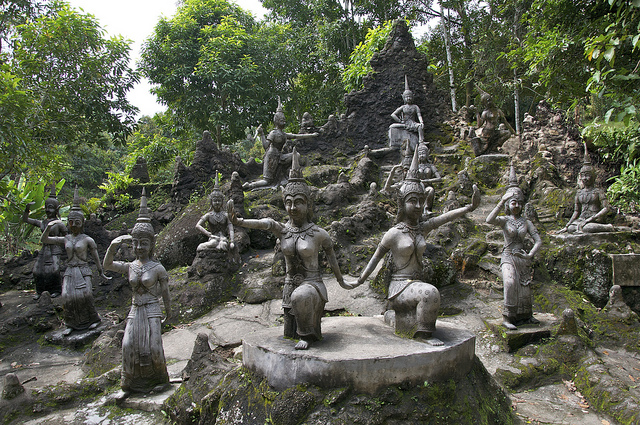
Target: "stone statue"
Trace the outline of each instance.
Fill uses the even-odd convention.
[[[601,189],[595,187],[595,172],[591,164],[586,145],[585,143],[583,165],[580,170],[578,181],[578,190],[575,197],[574,211],[566,226],[558,231],[558,233],[566,232],[571,233],[585,233],[610,232],[615,230],[614,225],[602,223],[604,219],[609,211],[609,204],[607,200],[605,192]]]
[[[122,360],[121,387],[123,392],[117,398],[124,398],[132,392],[157,392],[165,390],[170,386],[161,336],[162,314],[159,298],[163,300],[167,320],[171,319],[171,310],[168,283],[168,274],[162,264],[153,260],[153,252],[155,245],[155,233],[150,221],[150,216],[147,206],[146,195],[143,188],[139,216],[130,235],[119,236],[112,241],[105,255],[104,262],[105,269],[127,275],[133,294],[131,309],[127,317],[126,326],[122,344]],[[114,261],[115,254],[122,243],[130,243],[137,258],[131,262]]]
[[[36,290],[35,300],[38,300],[44,291],[48,291],[53,299],[62,293],[60,269],[60,259],[62,252],[62,248],[56,244],[44,244],[43,244],[33,268],[33,278]],[[50,236],[55,237],[62,237],[67,234],[67,229],[59,219],[58,213],[59,209],[59,203],[57,199],[54,185],[51,190],[50,195],[44,202],[45,208],[46,219],[42,220],[33,219],[29,217],[29,211],[34,202],[29,203],[26,207],[22,218],[24,222],[37,227],[44,231],[48,224],[56,219],[59,222],[50,229]]]
[[[482,113],[477,118],[477,124],[481,129],[481,133],[479,137],[475,137],[470,141],[475,156],[479,156],[486,153],[493,153],[497,151],[512,134],[516,134],[515,130],[511,126],[506,119],[503,112],[499,108],[494,105],[492,98],[488,93],[483,93],[481,97],[484,109]],[[499,124],[504,124],[507,129],[501,129]]]
[[[62,335],[68,335],[74,330],[95,329],[101,321],[95,308],[92,293],[92,272],[88,262],[89,255],[93,258],[98,271],[104,279],[109,279],[104,273],[97,250],[97,245],[92,238],[82,233],[84,224],[84,215],[79,204],[78,187],[75,187],[73,204],[68,215],[68,228],[71,233],[64,236],[50,236],[51,230],[62,222],[57,219],[48,223],[40,239],[43,244],[55,244],[64,246],[67,254],[67,267],[64,274],[62,289],[62,298],[64,322],[67,328]]]
[[[307,349],[311,343],[321,339],[321,319],[324,313],[324,306],[327,301],[327,291],[322,279],[322,271],[319,264],[318,256],[321,248],[340,286],[346,289],[352,289],[351,285],[344,282],[333,248],[333,243],[327,231],[312,223],[313,211],[311,191],[302,176],[297,153],[294,147],[289,181],[282,191],[285,208],[289,216],[289,222],[280,223],[270,218],[254,219],[237,218],[232,202],[228,202],[228,213],[233,225],[249,228],[268,230],[280,239],[282,253],[285,258],[286,276],[283,294],[284,322],[284,337],[299,339],[294,348],[300,350]]]
[[[222,210],[224,200],[224,196],[219,186],[218,172],[216,170],[216,174],[214,187],[209,197],[211,204],[212,210],[208,212],[200,219],[196,225],[197,229],[208,237],[208,241],[200,244],[197,249],[197,251],[212,249],[223,251],[229,251],[234,249],[234,228],[226,212]]]
[[[407,76],[405,74],[405,89],[402,96],[404,104],[396,109],[391,115],[395,122],[389,126],[389,133],[390,147],[399,146],[406,140],[409,140],[409,145],[413,151],[418,143],[424,142],[423,119],[419,107],[413,103],[414,101],[413,93],[409,88]],[[415,135],[418,135],[418,141],[415,140]]]
[[[423,340],[433,345],[443,345],[443,342],[433,336],[436,326],[436,321],[440,304],[440,295],[436,287],[422,280],[423,271],[422,258],[427,246],[425,238],[429,232],[448,222],[452,221],[477,208],[480,202],[480,193],[475,185],[471,204],[465,206],[425,221],[421,221],[426,196],[424,186],[418,176],[418,154],[416,149],[411,167],[398,193],[398,203],[397,224],[385,233],[374,254],[358,280],[358,285],[364,283],[387,253],[392,253],[388,265],[391,269],[392,275],[388,290],[388,298],[391,309],[395,311],[396,333]]]
[[[508,189],[499,202],[486,218],[486,222],[502,228],[505,242],[502,254],[501,264],[504,292],[503,324],[507,329],[515,330],[519,324],[530,323],[535,324],[540,322],[533,317],[531,291],[530,284],[532,279],[531,262],[542,243],[541,239],[532,222],[522,215],[524,204],[524,194],[519,187],[514,167],[511,165]],[[524,247],[526,235],[534,239],[534,244],[531,250],[527,253]],[[506,216],[497,216],[504,206]]]
[[[252,182],[248,182],[243,185],[244,189],[248,190],[275,184],[281,164],[288,164],[291,160],[292,154],[286,154],[282,153],[285,144],[288,139],[305,139],[315,137],[320,133],[302,134],[295,134],[283,132],[286,125],[286,120],[280,98],[278,98],[278,106],[273,121],[275,128],[265,137],[261,124],[257,129],[256,138],[259,136],[265,150],[265,154],[263,160],[263,179]]]

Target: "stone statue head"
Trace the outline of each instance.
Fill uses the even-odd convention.
[[[412,104],[413,102],[413,92],[410,90],[407,77],[405,74],[405,89],[402,95],[403,99],[406,104]]]
[[[593,186],[595,179],[595,171],[591,165],[590,158],[588,152],[586,143],[584,143],[584,153],[583,164],[580,170],[579,175],[578,183],[583,187],[587,188]]]
[[[212,191],[209,196],[209,200],[212,207],[214,211],[219,212],[222,208],[224,200],[224,196],[219,186],[219,181],[218,172],[216,169],[215,176],[215,180],[214,187]]]
[[[521,208],[524,207],[524,202],[525,198],[523,192],[518,185],[518,181],[514,166],[510,165],[509,186],[506,192],[509,196],[505,204],[505,213],[510,216],[512,213],[510,206],[511,200],[517,200],[521,203]]]
[[[76,234],[80,233],[82,231],[85,217],[83,212],[80,206],[80,201],[78,189],[77,184],[74,191],[73,203],[68,215],[68,226],[71,233]]]
[[[53,219],[58,217],[59,206],[59,202],[56,196],[56,190],[55,185],[53,185],[49,196],[44,202],[45,210],[48,219]]]
[[[406,201],[410,196],[417,195],[421,202],[426,201],[426,195],[425,188],[418,176],[418,149],[415,149],[411,165],[399,190],[398,195],[398,210],[396,220],[398,222],[404,221],[406,214],[406,209],[405,207]]]
[[[418,152],[418,158],[420,163],[428,163],[429,161],[430,150],[426,143],[420,143],[417,148]]]
[[[491,95],[485,92],[481,96],[481,102],[484,107],[489,107],[493,105],[493,103]]]
[[[287,198],[293,198],[300,195],[306,199],[307,207],[307,221],[311,222],[313,218],[313,211],[314,207],[310,189],[303,177],[302,170],[299,163],[299,155],[294,146],[292,154],[292,165],[289,176],[289,180],[287,184],[283,189],[283,200],[286,206]]]
[[[284,113],[283,106],[282,106],[280,97],[278,95],[278,105],[275,113],[274,114],[273,120],[274,124],[277,128],[282,128],[287,125],[286,124],[286,119]]]
[[[146,191],[143,187],[140,203],[139,215],[131,233],[132,238],[139,240],[145,239],[149,241],[150,247],[149,257],[152,257],[155,246],[155,232],[152,225],[149,211],[147,205]]]

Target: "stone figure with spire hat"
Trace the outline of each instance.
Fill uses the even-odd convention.
[[[62,281],[60,271],[62,249],[60,245],[54,244],[43,244],[39,252],[33,268],[33,280],[35,285],[36,293],[33,299],[38,300],[43,292],[47,291],[54,298],[60,295],[62,291]],[[24,222],[39,228],[43,232],[50,221],[59,220],[59,202],[56,195],[56,185],[53,184],[49,196],[44,202],[46,218],[42,220],[35,219],[29,217],[30,208],[36,203],[34,202],[27,204],[22,218]],[[66,235],[67,229],[65,225],[60,221],[50,229],[49,235],[53,237],[60,237]]]
[[[146,193],[144,189],[141,197],[139,215],[130,235],[119,236],[112,241],[105,255],[104,262],[105,269],[127,275],[132,289],[132,304],[127,319],[122,345],[122,360],[121,385],[122,391],[116,398],[121,399],[133,392],[145,393],[162,391],[170,387],[169,378],[164,353],[161,334],[163,315],[159,300],[162,298],[167,321],[171,319],[171,307],[167,272],[160,262],[155,261],[153,256],[156,238],[147,204]],[[115,254],[122,243],[130,243],[136,258],[133,262],[114,261]]]
[[[521,324],[529,323],[534,324],[540,323],[534,318],[532,309],[531,282],[533,275],[531,267],[533,258],[542,245],[542,241],[533,223],[522,214],[525,202],[524,193],[519,186],[515,169],[512,163],[509,173],[509,185],[506,192],[498,203],[486,218],[486,222],[500,227],[503,231],[504,241],[504,246],[501,258],[501,266],[504,289],[503,324],[507,329],[514,330]],[[527,235],[533,239],[535,244],[527,253],[525,239]],[[500,211],[504,209],[505,215],[499,216]]]
[[[280,97],[278,97],[278,105],[273,119],[274,129],[265,137],[262,125],[258,126],[255,137],[260,139],[264,148],[265,152],[263,159],[263,172],[262,179],[252,182],[248,182],[244,184],[244,189],[249,190],[262,187],[271,186],[278,184],[283,171],[282,168],[287,166],[291,161],[292,153],[284,153],[285,145],[288,140],[295,139],[299,140],[317,137],[319,133],[302,134],[286,133],[284,129],[286,125],[286,120]]]
[[[424,142],[424,124],[420,109],[414,102],[414,96],[409,87],[408,78],[405,74],[405,89],[402,95],[404,104],[396,109],[391,115],[395,122],[389,126],[389,131],[390,147],[399,146],[405,143],[409,145],[412,154],[418,143]],[[417,134],[417,140],[414,139]]]
[[[75,186],[73,204],[68,215],[68,228],[70,233],[64,236],[50,236],[51,230],[61,221],[57,220],[49,222],[42,235],[41,240],[42,244],[55,244],[64,246],[67,256],[67,265],[64,275],[62,289],[62,298],[64,322],[67,328],[63,335],[68,335],[75,330],[95,329],[101,321],[95,308],[92,292],[92,272],[88,262],[89,257],[93,258],[98,271],[103,278],[109,279],[103,272],[102,264],[98,255],[96,243],[92,238],[83,233],[84,219],[84,214],[80,206],[78,187]]]
[[[219,176],[216,170],[215,177],[214,187],[209,197],[211,205],[211,210],[201,217],[196,226],[198,230],[207,236],[208,241],[199,245],[197,251],[213,249],[221,251],[229,251],[234,250],[235,246],[234,241],[234,228],[226,213],[223,209],[224,203],[224,195],[219,185]]]
[[[243,227],[271,231],[281,242],[281,249],[285,259],[285,283],[283,292],[284,324],[284,336],[298,340],[294,349],[303,350],[322,338],[321,319],[324,314],[324,306],[327,301],[327,290],[322,279],[322,269],[319,262],[320,251],[324,251],[325,257],[340,286],[346,289],[352,289],[351,285],[344,282],[333,248],[333,243],[327,231],[313,223],[313,202],[311,190],[303,177],[299,162],[299,156],[294,147],[292,155],[292,165],[288,182],[283,189],[283,199],[289,220],[283,224],[270,218],[254,219],[245,219],[237,217],[232,202],[228,202],[228,213],[234,225]]]
[[[392,270],[390,282],[385,282],[388,286],[389,309],[385,314],[385,321],[394,325],[397,334],[424,341],[432,345],[444,345],[442,341],[434,335],[440,303],[440,295],[437,288],[424,280],[422,257],[427,247],[426,238],[429,232],[476,209],[480,202],[479,189],[474,185],[471,204],[450,211],[446,213],[423,221],[422,216],[426,199],[425,187],[419,177],[418,154],[417,149],[414,153],[412,164],[398,192],[398,211],[395,225],[385,233],[374,254],[358,279],[358,285],[365,281],[387,254],[391,256],[388,265]]]

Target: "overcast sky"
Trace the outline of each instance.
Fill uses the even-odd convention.
[[[160,17],[173,17],[177,8],[177,0],[111,0],[107,1],[95,0],[67,0],[75,9],[81,9],[86,13],[94,15],[109,35],[121,35],[125,38],[133,41],[131,56],[133,67],[140,57],[141,43],[152,34],[154,28]],[[131,103],[140,108],[140,115],[147,115],[152,116],[157,112],[163,111],[164,107],[156,102],[155,96],[148,92],[151,86],[144,80],[131,90],[128,97]],[[250,12],[260,20],[266,12],[259,0],[236,0],[237,5]]]

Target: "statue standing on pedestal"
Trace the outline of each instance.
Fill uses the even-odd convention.
[[[224,196],[219,186],[218,174],[216,170],[216,174],[214,187],[209,197],[212,209],[201,218],[196,225],[197,229],[208,237],[209,241],[199,244],[197,251],[212,249],[216,249],[222,251],[229,251],[234,249],[234,228],[225,211],[222,211],[224,200]]]
[[[487,217],[486,222],[502,228],[505,242],[502,254],[501,264],[504,292],[503,325],[508,329],[513,330],[517,329],[516,325],[524,323],[540,323],[533,317],[532,306],[531,289],[530,285],[532,278],[531,264],[532,260],[542,244],[542,240],[532,222],[522,215],[524,204],[524,194],[519,187],[514,167],[510,167],[509,187],[500,201]],[[528,252],[524,249],[525,239],[528,234],[534,241],[532,249]],[[502,208],[505,208],[506,216],[497,216]]]
[[[278,106],[273,121],[275,127],[265,138],[261,124],[257,129],[255,138],[259,137],[262,142],[265,152],[263,160],[263,179],[252,182],[248,182],[243,185],[246,190],[272,185],[277,183],[279,169],[281,164],[288,164],[291,160],[292,154],[288,154],[282,153],[285,144],[288,139],[303,139],[317,137],[319,133],[303,134],[295,134],[283,132],[286,125],[286,120],[280,98],[278,98]]]
[[[389,130],[390,147],[399,146],[406,140],[410,140],[408,143],[413,153],[417,144],[424,142],[424,125],[422,116],[419,107],[413,103],[414,99],[413,93],[409,88],[407,76],[405,74],[405,89],[402,96],[405,104],[397,108],[391,115],[396,123],[390,125]],[[404,130],[409,133],[418,135],[418,141],[411,141],[409,137],[404,137],[400,136],[399,141],[397,135],[395,135],[395,129]]]
[[[584,157],[583,164],[579,173],[578,186],[578,190],[575,197],[574,211],[566,226],[557,232],[560,233],[564,232],[573,233],[584,233],[611,232],[615,230],[613,224],[606,224],[602,222],[609,211],[609,204],[605,192],[601,189],[595,187],[595,172],[591,164],[587,148],[585,143],[584,148]]]
[[[333,243],[327,231],[313,223],[313,206],[310,189],[302,176],[297,152],[294,147],[289,182],[283,190],[283,197],[285,208],[289,216],[289,222],[280,223],[270,218],[256,219],[237,218],[232,202],[228,202],[228,213],[233,225],[270,231],[280,240],[282,252],[285,258],[286,275],[283,296],[284,320],[284,337],[299,339],[294,348],[300,350],[307,349],[311,343],[322,338],[321,327],[321,319],[324,314],[324,306],[327,301],[327,291],[323,281],[318,257],[321,249],[324,251],[327,260],[340,286],[346,289],[352,289],[351,285],[344,283],[333,248]]]
[[[62,290],[63,315],[65,324],[67,328],[62,334],[68,335],[74,330],[92,329],[98,326],[101,321],[95,308],[92,293],[92,272],[88,262],[88,256],[92,257],[101,276],[108,279],[104,274],[95,242],[92,238],[82,233],[84,224],[84,215],[79,203],[78,189],[76,185],[73,204],[68,216],[68,228],[71,233],[64,236],[51,236],[50,234],[53,228],[60,225],[61,221],[55,220],[48,223],[40,239],[43,244],[55,244],[64,246],[67,254],[67,267],[64,274]]]
[[[61,294],[62,290],[60,268],[62,249],[58,244],[45,244],[44,242],[33,267],[33,278],[36,290],[35,300],[39,299],[41,294],[45,291],[49,292],[52,298],[55,298]],[[45,209],[46,219],[42,220],[33,219],[29,217],[29,212],[30,208],[34,203],[29,203],[26,207],[23,216],[23,221],[39,228],[44,231],[49,222],[56,220],[58,223],[52,227],[49,234],[53,237],[63,237],[67,234],[67,229],[59,219],[58,213],[59,209],[59,203],[57,199],[54,185],[48,198],[44,201]]]
[[[105,255],[104,262],[105,269],[127,275],[133,292],[132,305],[128,315],[122,345],[122,355],[123,361],[121,379],[122,399],[132,392],[158,392],[166,389],[170,386],[161,335],[162,311],[159,300],[162,297],[167,319],[171,318],[171,310],[168,283],[168,274],[162,264],[153,260],[153,252],[155,245],[155,233],[150,221],[145,193],[143,189],[139,216],[131,234],[115,238],[111,243]],[[130,263],[117,261],[113,261],[115,254],[122,243],[131,243],[136,259]]]
[[[424,186],[418,176],[418,153],[416,149],[411,167],[398,193],[398,207],[397,224],[385,233],[372,258],[359,277],[358,285],[363,283],[389,251],[392,256],[388,262],[392,275],[388,290],[388,297],[391,309],[395,311],[396,333],[423,340],[435,346],[442,345],[444,343],[433,336],[440,304],[440,297],[438,289],[429,283],[423,281],[422,257],[427,245],[425,238],[429,232],[448,222],[452,221],[477,208],[480,202],[480,193],[475,185],[471,204],[462,207],[425,221],[420,221],[426,199]]]

